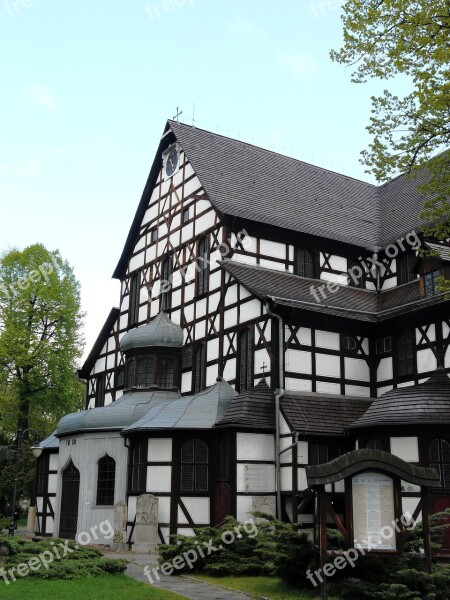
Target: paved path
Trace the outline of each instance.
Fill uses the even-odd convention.
[[[111,558],[120,558],[129,562],[125,573],[137,580],[162,589],[174,592],[192,600],[249,600],[252,596],[239,592],[212,585],[186,576],[165,576],[161,574],[158,582],[150,571],[157,565],[157,556],[149,554],[140,554],[129,552],[120,553],[108,552],[107,555]],[[145,566],[149,567],[150,576],[154,578],[154,583],[150,584],[144,572]]]

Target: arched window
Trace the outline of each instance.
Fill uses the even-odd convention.
[[[141,493],[145,492],[146,484],[147,456],[148,443],[146,437],[134,443],[131,452],[130,485],[130,490],[133,492],[137,492]]]
[[[130,283],[130,287],[129,294],[130,292],[129,311],[129,325],[133,325],[137,323],[139,319],[140,290],[140,275],[141,274],[137,273],[132,275]]]
[[[239,391],[244,391],[250,389],[253,385],[253,369],[254,371],[253,362],[254,364],[253,355],[253,333],[251,329],[247,328],[240,333],[240,355],[239,378]]]
[[[398,337],[397,344],[397,361],[398,375],[401,376],[414,375],[414,334],[412,329],[407,329]]]
[[[309,249],[296,247],[294,250],[294,272],[295,274],[303,277],[314,278],[314,266],[313,253]]]
[[[115,468],[116,464],[114,459],[108,455],[106,455],[98,461],[97,495],[96,503],[97,505],[110,506],[114,505],[115,475]]]
[[[376,439],[371,439],[366,443],[365,448],[368,449],[379,450],[383,450],[383,446],[380,440]]]
[[[161,289],[160,310],[165,311],[170,310],[172,302],[172,287],[173,265],[173,260],[171,255],[164,259],[162,264],[161,275]]]
[[[204,344],[200,344],[195,351],[195,360],[194,383],[194,392],[197,393],[205,389],[206,385],[206,349]]]
[[[174,386],[174,382],[175,362],[173,358],[165,356],[159,356],[158,359],[158,387],[162,389],[172,389]]]
[[[193,438],[189,440],[182,446],[181,453],[181,475],[180,490],[184,492],[208,492],[208,445],[202,440]]]
[[[145,357],[139,359],[137,365],[137,378],[136,387],[141,388],[147,388],[154,383],[154,362],[152,357]]]
[[[429,457],[430,467],[435,468],[438,472],[444,489],[450,489],[450,445],[445,439],[434,439],[430,445],[429,452]]]
[[[208,277],[209,271],[208,267],[209,255],[209,237],[203,237],[198,243],[198,263],[197,286],[197,294],[200,295],[204,294],[208,292]]]

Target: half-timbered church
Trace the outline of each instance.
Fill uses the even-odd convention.
[[[70,538],[107,520],[114,524],[118,505],[124,508],[124,529],[114,537],[116,542],[134,544],[137,497],[148,492],[158,498],[158,542],[165,543],[171,533],[193,534],[194,527],[221,523],[228,514],[245,521],[254,510],[264,510],[306,528],[313,524],[313,498],[305,474],[305,467],[327,462],[357,448],[380,449],[414,465],[437,468],[443,488],[431,496],[432,512],[450,505],[450,333],[449,302],[438,288],[438,278],[449,274],[450,246],[421,238],[418,215],[424,202],[414,179],[401,176],[379,187],[238,141],[174,121],[168,120],[114,276],[122,283],[119,306],[112,309],[79,375],[87,382],[86,411],[64,416],[53,435],[44,441],[38,471],[36,532]],[[412,513],[419,502],[420,486],[403,483],[398,501]],[[344,480],[327,485],[337,513],[343,514]],[[427,245],[433,254],[423,259],[416,250]]]

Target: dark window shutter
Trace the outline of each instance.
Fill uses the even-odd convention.
[[[414,372],[414,330],[408,329],[399,336],[397,344],[397,359],[398,375],[403,376],[412,375]]]

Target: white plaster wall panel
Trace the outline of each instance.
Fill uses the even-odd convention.
[[[418,438],[414,436],[409,437],[391,437],[390,439],[391,453],[396,456],[407,462],[415,463],[419,462]]]
[[[230,328],[236,326],[238,323],[238,315],[237,308],[233,308],[231,309],[225,310],[224,317],[224,324],[225,328]]]
[[[59,466],[59,454],[55,453],[51,453],[49,457],[49,470],[58,470]]]
[[[121,309],[124,311],[129,309],[129,295],[127,295],[122,297],[121,305]]]
[[[194,283],[190,283],[184,286],[184,295],[185,293],[184,302],[186,303],[191,301],[194,297],[195,291],[195,287]]]
[[[172,217],[171,228],[172,230],[179,227],[181,223],[181,220],[180,213],[177,214]],[[180,243],[180,238],[181,240],[180,234],[179,232],[175,232],[178,237],[178,243]]]
[[[258,376],[262,376],[263,372],[263,368],[265,365],[265,372],[270,370],[271,361],[268,353],[266,348],[255,351],[254,356],[254,373]]]
[[[364,351],[368,356],[369,353],[369,340],[366,338],[364,338],[361,343],[361,345]]]
[[[211,209],[211,210],[214,215],[214,211],[210,202],[206,200],[198,200],[196,204],[196,211],[197,215]]]
[[[150,493],[167,492],[171,492],[171,466],[147,466],[147,484],[146,491]]]
[[[377,371],[377,381],[389,380],[393,378],[393,368],[392,359],[393,358],[390,357],[381,359]]]
[[[206,335],[206,320],[204,319],[195,324],[195,340],[203,339]]]
[[[419,497],[402,497],[402,510],[404,515],[409,519],[411,518],[419,503],[420,499]],[[416,523],[420,523],[422,520],[422,512],[421,510],[417,519],[416,518]]]
[[[181,305],[181,289],[177,290],[174,290],[172,293],[172,306],[177,306]]]
[[[188,512],[195,524],[209,524],[210,520],[210,499],[206,497],[182,497],[181,499],[185,506]]]
[[[210,253],[209,261],[210,261],[211,268],[214,268],[218,266],[216,261],[220,261],[223,258],[221,253],[219,249],[217,249]]]
[[[431,341],[435,341],[436,339],[436,333],[435,326],[434,324],[430,324],[429,328],[424,328],[425,331],[426,329],[426,334],[427,338]],[[419,344],[422,338],[422,334],[419,329],[415,329],[416,343]]]
[[[193,321],[194,317],[194,304],[184,305],[184,316],[187,322],[190,323]]]
[[[217,293],[211,294],[208,298],[208,309],[209,313],[213,313],[217,310],[220,300],[220,293],[216,292]]]
[[[112,403],[113,401],[113,399],[111,393],[107,393],[105,394],[104,405],[106,406]]]
[[[292,491],[292,469],[289,465],[289,467],[282,467],[281,469],[281,473],[280,477],[281,481],[281,490],[284,491]]]
[[[133,254],[134,254],[145,248],[146,242],[146,236],[142,236],[136,245],[134,249]]]
[[[121,389],[120,391],[116,391],[116,401],[123,396],[123,392]]]
[[[190,180],[185,182],[184,187],[184,198],[188,198],[191,194],[196,193],[197,193],[201,194],[200,185],[199,181],[197,177],[194,177],[194,178]],[[192,167],[187,167],[190,168]]]
[[[49,474],[48,477],[48,492],[51,493],[56,493],[57,491],[57,475],[55,474]]]
[[[366,281],[365,288],[368,290],[376,291],[376,287],[374,283],[370,281]]]
[[[344,286],[348,285],[348,280],[347,275],[337,274],[327,272],[323,271],[320,275],[320,280],[335,283]],[[337,291],[332,288],[332,290],[322,289],[327,298],[327,296]],[[321,300],[323,296],[321,291],[316,293]]]
[[[196,316],[197,318],[201,318],[205,316],[207,307],[207,302],[206,298],[202,298],[202,299],[197,301],[196,306]]]
[[[213,365],[206,368],[206,387],[213,386],[216,382],[218,374],[218,367],[217,365]]]
[[[240,313],[241,323],[243,323],[261,316],[261,301],[254,299],[243,303],[240,307]]]
[[[275,466],[271,464],[256,464],[254,463],[250,464],[238,463],[236,472],[237,476],[237,492],[254,493],[266,493],[275,491]]]
[[[232,284],[234,285],[229,286],[226,293],[225,300],[225,306],[228,306],[237,303],[238,299],[237,290],[238,292],[238,285],[236,284]]]
[[[345,388],[345,394],[351,396],[355,396],[370,397],[370,388],[368,387],[358,386],[346,385]]]
[[[223,378],[228,381],[236,378],[236,360],[237,359],[233,358],[232,359],[228,359],[225,364],[223,372]]]
[[[95,399],[90,399],[88,405],[88,409],[90,409],[95,407]]]
[[[297,460],[298,464],[308,464],[308,442],[306,441],[300,441],[298,442],[297,443]]]
[[[336,383],[337,384],[325,382],[317,382],[316,388],[318,393],[319,392],[334,394],[340,394],[340,385]]]
[[[170,541],[170,528],[168,527],[160,527],[161,534],[165,544],[168,544]]]
[[[339,356],[327,355],[318,353],[316,356],[316,371],[317,375],[331,377],[340,378],[340,360]]]
[[[180,524],[187,525],[189,522],[183,511],[180,506],[178,506],[177,513],[177,522]]]
[[[195,537],[195,533],[193,529],[189,528],[178,528],[177,531],[178,534],[181,535],[188,537]]]
[[[208,360],[217,360],[219,356],[219,341],[218,337],[208,341],[207,344],[207,352]]]
[[[46,533],[49,534],[53,534],[54,532],[54,519],[50,516],[46,518]]]
[[[295,373],[312,374],[312,356],[310,352],[292,349],[288,349],[285,353],[285,360],[286,358],[285,367],[286,371]]]
[[[257,258],[254,256],[252,256],[236,253],[233,256],[232,260],[235,262],[246,264],[255,265],[257,264]]]
[[[181,393],[186,393],[190,391],[192,386],[192,371],[190,371],[182,374],[181,389]]]
[[[291,432],[291,430],[285,418],[281,412],[280,410],[280,433],[281,435],[286,434],[290,434]]]
[[[302,491],[308,488],[307,480],[306,476],[306,472],[305,468],[300,467],[297,471],[297,479],[298,491]]]
[[[277,261],[261,258],[260,259],[259,264],[261,267],[268,268],[272,270],[281,271],[285,271],[285,263],[282,263]]]
[[[183,226],[182,230],[181,239],[182,243],[184,243],[190,240],[194,237],[194,233],[193,224],[189,223],[184,226]]]
[[[275,455],[274,436],[270,434],[236,433],[237,457],[238,460],[249,460],[270,461],[275,460]]]
[[[370,373],[369,368],[365,360],[345,357],[344,361],[345,367],[345,375],[346,379],[353,379],[366,382],[370,382]]]
[[[149,296],[148,288],[145,286],[140,289],[139,298],[140,303],[149,301],[148,300]]]
[[[218,271],[210,274],[210,280],[209,278],[210,284],[210,289],[213,290],[220,288],[221,284],[221,274],[222,274],[221,270]]]
[[[196,219],[195,224],[195,235],[198,235],[214,226],[215,222],[215,214],[212,210],[207,213]]]
[[[384,282],[382,287],[383,291],[386,290],[391,289],[398,286],[397,285],[396,278],[394,277],[387,279]]]
[[[155,260],[156,258],[156,251],[157,247],[156,244],[147,247],[146,252],[146,262],[151,262]]]
[[[344,493],[345,491],[345,480],[341,479],[341,480],[335,482],[334,485],[334,491],[337,493]]]
[[[450,332],[450,328],[447,324],[447,323],[444,322],[442,323],[443,337],[446,338],[449,336]]]
[[[340,350],[340,341],[339,334],[337,333],[319,330],[316,330],[315,335],[316,346],[329,349],[336,350]]]
[[[293,391],[312,391],[312,384],[311,380],[302,379],[298,379],[286,377],[285,380],[285,389]]]
[[[126,313],[120,316],[120,329],[124,329],[127,328],[128,322],[128,314]]]
[[[128,512],[127,517],[128,521],[134,521],[134,519],[136,515],[136,505],[137,497],[135,496],[130,496],[128,499]]]
[[[286,248],[285,244],[280,243],[267,240],[264,239],[260,239],[260,254],[284,260],[286,259]]]
[[[341,256],[335,255],[331,255],[330,260],[329,258],[329,263],[332,269],[344,273],[346,273],[348,269],[347,260],[346,258]]]
[[[139,321],[145,321],[147,318],[147,305],[143,305],[145,306],[140,307],[139,312]]]
[[[171,462],[172,458],[172,438],[149,438],[148,441],[148,453],[147,460],[150,462]]]
[[[113,369],[115,365],[115,355],[113,354],[109,354],[111,355],[108,355],[106,360],[107,364],[106,368],[109,369]]]
[[[283,463],[291,463],[292,461],[292,449],[286,451],[282,454],[280,456],[280,462]],[[291,437],[287,437],[285,438],[281,438],[280,441],[280,451],[282,451],[289,447],[292,443],[292,439]]]
[[[254,237],[246,234],[244,243],[245,251],[251,253],[256,254],[257,252],[257,238]],[[235,246],[236,242],[236,240],[235,235],[232,239],[233,246]],[[237,252],[241,252],[240,248]]]
[[[312,340],[312,333],[310,328],[307,328],[301,327],[298,332],[296,336],[300,344],[304,345],[311,346]]]
[[[180,245],[181,239],[180,229],[170,234],[169,237],[170,244],[175,248]],[[172,226],[174,229],[177,225],[175,223],[175,217],[172,222]],[[179,220],[179,217],[176,219]]]
[[[94,366],[93,373],[95,374],[103,372],[105,369],[105,358],[103,357],[96,361]]]
[[[160,304],[159,298],[151,301],[151,308],[150,313],[151,317],[155,317],[159,312],[159,308]]]
[[[158,217],[158,203],[156,203],[149,207],[145,214],[143,223],[149,223],[156,220]],[[156,189],[155,189],[152,195],[152,201],[154,195],[156,200],[158,196],[158,193]]]
[[[42,496],[37,496],[36,499],[37,510],[38,512],[42,512],[43,500]]]
[[[377,389],[377,397],[379,397],[388,391],[389,391],[394,388],[392,387],[394,386],[384,386]]]
[[[434,354],[431,349],[425,349],[417,351],[417,369],[419,373],[436,370],[437,366],[436,358]]]
[[[253,508],[252,507],[253,497],[248,495],[242,496],[238,495],[236,500],[237,506],[237,520],[243,522],[253,518],[252,512]]]
[[[398,388],[407,387],[408,387],[414,384],[414,382],[411,375],[411,379],[410,380],[405,382],[399,383],[397,385]]]
[[[167,194],[171,184],[171,179],[165,179],[167,180],[162,180],[161,185],[161,197],[165,196]]]
[[[159,225],[158,232],[158,237],[161,238],[166,237],[168,233],[168,227],[166,222],[165,221],[161,221]],[[169,205],[167,201],[166,202],[165,208],[167,209]],[[167,239],[165,239],[163,243],[167,245]],[[158,250],[160,247],[158,243],[158,245]]]
[[[173,175],[172,179],[172,183],[175,188],[177,188],[182,184],[183,180],[183,171],[181,168]],[[172,203],[176,203],[177,198],[175,194],[173,195],[172,196]],[[180,191],[178,189],[177,191],[178,195],[180,195]],[[180,167],[182,159],[180,156]]]

